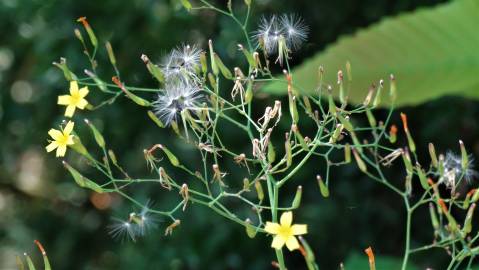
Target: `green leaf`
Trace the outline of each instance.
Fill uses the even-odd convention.
[[[418,10],[414,12],[387,19],[352,36],[342,38],[336,43],[293,70],[293,82],[299,90],[313,93],[318,85],[316,74],[319,66],[323,65],[325,69],[325,83],[335,85],[338,70],[346,70],[347,60],[352,64],[352,87],[349,93],[349,100],[353,103],[362,103],[371,84],[378,84],[380,79],[388,79],[390,74],[394,74],[397,84],[397,105],[415,105],[445,95],[453,94],[479,98],[479,36],[478,32],[479,20],[479,3],[475,0],[457,0],[432,8]],[[267,92],[286,95],[286,83],[276,82],[265,86]],[[383,91],[382,106],[389,105],[388,91]]]

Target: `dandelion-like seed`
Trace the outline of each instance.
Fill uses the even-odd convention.
[[[284,14],[280,19],[282,25],[284,29],[285,35],[286,40],[288,48],[292,50],[296,50],[300,48],[302,44],[306,41],[309,31],[309,27],[306,25],[301,17],[297,15],[291,14],[290,15]]]
[[[113,218],[114,223],[108,226],[109,230],[109,234],[113,237],[111,238],[122,240],[126,240],[130,239],[135,242],[136,240],[137,234],[135,226],[133,223],[127,220],[117,219],[119,218]]]
[[[201,98],[200,92],[201,88],[197,85],[186,82],[180,81],[168,82],[165,87],[159,95],[157,100],[153,103],[154,107],[154,111],[157,116],[168,126],[171,122],[171,121],[176,120],[178,114],[179,114],[184,110],[189,110],[194,112],[198,109],[198,105]]]
[[[264,50],[267,55],[272,55],[277,54],[278,56],[277,61],[282,65],[283,60],[288,58],[289,53],[294,50],[298,50],[307,38],[309,30],[309,28],[299,16],[290,14],[285,14],[279,17],[275,15],[268,18],[266,17],[262,17],[258,26],[258,30],[254,33],[253,37]]]
[[[469,156],[467,165],[464,169],[462,165],[462,160],[461,156],[449,151],[446,155],[444,159],[444,175],[441,180],[446,186],[450,188],[454,188],[459,181],[463,179],[468,182],[472,181],[472,179],[478,175],[477,171],[473,168],[473,160],[472,156]]]
[[[196,74],[196,71],[200,64],[200,55],[202,51],[200,48],[195,45],[183,45],[178,47],[169,53],[165,59],[162,69],[168,81],[179,80],[185,82],[194,82],[199,80]]]

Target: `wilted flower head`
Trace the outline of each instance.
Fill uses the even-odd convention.
[[[469,155],[468,162],[466,168],[463,168],[462,164],[462,160],[461,156],[456,154],[452,152],[447,152],[444,161],[444,175],[441,180],[447,187],[453,188],[459,180],[464,179],[469,182],[478,175],[477,171],[473,169],[473,158]]]
[[[171,121],[176,120],[177,115],[181,113],[181,111],[186,110],[191,110],[195,111],[201,97],[199,93],[201,89],[198,85],[182,81],[175,81],[173,82],[167,82],[164,88],[158,96],[158,99],[153,103],[154,107],[154,111],[157,116],[161,119],[164,124],[169,125]]]
[[[200,63],[200,55],[202,51],[195,45],[181,45],[170,52],[165,59],[162,69],[168,81],[179,80],[186,82],[195,81],[198,79],[196,75],[196,70]]]
[[[259,24],[258,29],[254,34],[253,38],[264,47],[265,53],[269,55],[278,54],[278,61],[282,62],[283,56],[285,59],[290,51],[299,49],[302,44],[307,38],[309,28],[299,16],[285,14],[279,17],[275,15],[268,18],[266,17],[262,17]]]

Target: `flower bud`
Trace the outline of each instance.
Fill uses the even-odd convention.
[[[381,101],[381,99],[382,89],[384,84],[383,80],[380,80],[378,89],[377,89],[375,97],[373,102],[373,106],[374,108],[378,107]]]
[[[172,165],[176,167],[180,166],[179,160],[177,158],[169,149],[164,146],[160,144],[159,143],[158,148],[159,148],[163,151],[169,160]]]
[[[116,58],[114,53],[110,42],[106,42],[105,45],[105,47],[107,51],[110,62],[113,66],[116,66]]]
[[[262,202],[264,198],[264,192],[260,181],[258,180],[256,180],[254,186],[255,184],[255,188],[256,190],[257,196],[260,202]]]
[[[65,167],[70,173],[74,179],[77,184],[81,187],[87,188],[92,190],[98,193],[103,193],[104,191],[99,185],[87,178],[80,174],[77,170],[70,166],[67,162],[63,161],[63,164]]]
[[[292,209],[295,209],[299,207],[301,202],[302,194],[302,186],[298,186],[297,189],[296,193],[291,206]]]
[[[369,248],[365,249],[365,253],[367,254],[369,263],[369,269],[372,270],[376,270],[375,264],[375,260],[372,248],[371,247],[367,247]]]
[[[214,54],[214,58],[216,63],[220,70],[222,75],[226,78],[228,79],[232,79],[233,77],[231,72],[224,64],[220,58],[215,52]]]
[[[342,124],[338,124],[337,123],[336,128],[333,133],[331,137],[330,138],[329,143],[333,144],[334,143],[335,143],[341,134],[343,127],[343,125]]]
[[[92,44],[95,49],[98,45],[98,42],[96,37],[94,33],[94,32],[86,19],[86,17],[81,17],[77,19],[77,22],[81,22],[86,30],[89,37],[90,41]]]
[[[54,65],[63,71],[64,76],[67,81],[74,81],[78,80],[77,76],[72,72],[70,70],[67,65],[67,62],[65,58],[60,58],[60,62],[59,63],[55,62],[53,62],[53,66]]]
[[[210,39],[208,43],[209,47],[210,55],[211,67],[214,75],[217,76],[219,74],[219,70],[218,66],[216,62],[215,53],[214,53],[212,40]]]
[[[245,94],[245,100],[246,104],[252,103],[251,102],[253,98],[253,81],[252,79],[247,81],[247,86]]]
[[[429,203],[429,211],[431,219],[431,222],[433,227],[435,231],[438,231],[439,229],[439,222],[436,214],[436,210],[433,203]]]
[[[142,54],[141,57],[142,61],[146,64],[147,69],[149,72],[158,82],[163,83],[165,82],[165,78],[163,73],[159,67],[151,62],[149,58],[144,54]]]
[[[420,182],[420,183],[424,190],[430,189],[429,188],[429,186],[427,182],[427,179],[425,171],[422,169],[419,163],[416,164],[416,169]]]
[[[288,133],[286,133],[285,148],[286,157],[287,163],[287,167],[291,166],[292,162],[292,153],[291,144],[289,138]]]
[[[346,163],[350,163],[351,161],[351,148],[350,144],[347,143],[344,148],[345,162]]]
[[[151,111],[148,111],[147,113],[150,118],[155,124],[161,128],[164,128],[165,127],[161,120],[156,116],[156,114]]]
[[[369,108],[366,109],[366,113],[368,120],[368,121],[371,127],[373,127],[373,128],[377,126],[377,124],[376,120],[374,116]]]
[[[181,3],[184,8],[189,12],[192,8],[192,6],[190,2],[188,1],[190,0],[180,0]]]
[[[298,123],[299,119],[299,115],[298,113],[296,101],[296,97],[295,97],[290,89],[288,89],[288,97],[290,114],[292,118],[293,123]]]
[[[257,232],[257,231],[251,223],[251,221],[249,218],[245,220],[245,229],[247,234],[249,238],[254,238],[256,236]]]
[[[364,162],[361,158],[356,149],[356,147],[354,147],[353,149],[352,147],[352,152],[356,161],[358,167],[363,173],[367,172],[367,168],[365,163]]]
[[[253,54],[250,53],[247,49],[242,46],[244,45],[238,44],[238,46],[239,50],[243,53],[251,69],[257,68],[257,66],[254,59]]]
[[[106,147],[105,146],[105,141],[102,135],[93,124],[88,119],[84,119],[85,123],[88,125],[92,132],[94,136],[96,143],[102,148]]]
[[[276,153],[273,145],[270,141],[268,144],[267,155],[268,161],[271,165],[275,160],[276,156]]]
[[[438,166],[438,160],[435,149],[434,145],[431,143],[428,144],[429,153],[431,160],[432,165],[437,168]]]
[[[307,143],[306,143],[304,138],[301,134],[296,124],[293,124],[291,128],[296,138],[299,142],[303,150],[307,151],[309,150],[308,147]]]
[[[218,86],[216,80],[216,79],[212,73],[208,73],[208,78],[210,85],[215,91],[216,92],[218,92]]]
[[[244,178],[243,181],[243,187],[242,191],[244,191],[249,192],[250,190],[250,182],[248,178]]]
[[[413,153],[416,151],[416,147],[413,139],[408,128],[407,114],[401,113],[401,117],[403,125],[404,131],[406,134],[408,142],[409,148]]]
[[[324,182],[321,176],[319,175],[317,175],[316,178],[317,181],[319,186],[321,195],[325,198],[328,198],[329,196],[329,189],[327,185]]]
[[[469,208],[467,212],[463,227],[463,231],[465,234],[469,234],[471,232],[472,228],[472,220],[474,212],[476,205],[474,202]]]
[[[460,147],[461,153],[461,166],[463,170],[467,170],[469,164],[468,155],[466,149],[462,140],[459,140]]]
[[[396,87],[396,83],[395,78],[393,74],[391,74],[390,77],[390,93],[389,91],[390,98],[393,103],[395,102],[397,96],[396,91],[397,93]]]
[[[151,106],[151,103],[148,101],[136,95],[135,95],[128,90],[126,88],[122,82],[117,78],[119,77],[114,76],[113,78],[112,76],[112,80],[127,96],[128,97],[138,105],[147,107]]]
[[[389,133],[389,139],[390,143],[394,144],[397,140],[397,129],[396,125],[391,125]]]

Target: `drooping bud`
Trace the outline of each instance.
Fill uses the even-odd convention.
[[[242,46],[244,45],[238,44],[238,48],[244,55],[251,69],[257,68],[257,66],[254,59],[253,54],[250,53],[247,49]]]
[[[151,152],[157,148],[161,149],[167,157],[171,164],[176,167],[180,166],[180,163],[177,157],[166,147],[161,144],[157,144],[152,148],[148,151]]]

